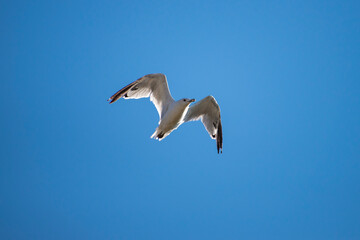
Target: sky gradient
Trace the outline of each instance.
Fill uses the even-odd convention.
[[[1,51],[0,62],[1,92],[0,211],[0,239],[328,239],[360,239],[360,1],[17,1],[1,1],[0,8]],[[156,109],[148,99],[118,101],[110,106],[106,101],[114,92],[145,74],[159,72],[166,74],[172,96],[177,100],[184,97],[199,99],[213,94],[221,108],[224,144],[222,156],[217,154],[215,141],[211,140],[200,122],[193,122],[182,125],[161,142],[149,138],[159,122]]]

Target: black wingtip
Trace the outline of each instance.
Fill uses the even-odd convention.
[[[118,91],[110,97],[107,101],[110,101],[109,105],[110,104],[117,101],[119,99],[124,96],[127,97],[127,93],[130,88],[136,83],[136,81],[134,82],[129,84],[123,88]]]
[[[216,133],[217,137],[216,135],[217,148],[218,154],[220,153],[222,154],[223,143],[222,128],[221,119],[219,119],[218,128],[217,135]]]
[[[106,100],[109,102],[109,104],[112,104],[114,102],[114,99],[110,98]],[[110,101],[110,102],[109,101]]]

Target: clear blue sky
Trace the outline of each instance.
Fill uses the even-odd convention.
[[[0,5],[1,82],[0,239],[328,239],[360,239],[360,1],[340,1],[2,1]],[[161,143],[149,138],[157,126],[158,114],[149,99],[120,101],[110,105],[105,100],[119,89],[144,74],[161,72],[167,75],[170,89],[174,99],[186,97],[200,99],[210,94],[216,98],[221,108],[224,138],[223,155],[217,155],[215,141],[211,140],[200,122],[184,124]]]

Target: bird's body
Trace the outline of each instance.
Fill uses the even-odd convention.
[[[110,104],[121,98],[130,99],[135,99],[149,97],[154,104],[159,114],[159,125],[151,137],[159,140],[160,141],[169,135],[174,130],[178,128],[183,123],[189,121],[198,120],[202,121],[211,138],[216,139],[217,143],[217,150],[222,152],[222,129],[220,113],[220,109],[215,99],[211,96],[209,96],[196,103],[190,107],[189,106],[196,99],[189,99],[185,98],[175,101],[172,97],[170,93],[165,75],[160,73],[155,74],[148,74],[131,83],[120,90],[110,97]]]
[[[164,115],[162,119],[160,120],[159,125],[154,133],[151,137],[160,140],[160,141],[170,134],[173,130],[177,129],[183,122],[185,116],[188,110],[189,106],[189,104],[194,101],[193,100],[189,101],[184,101],[182,98],[181,100],[174,102],[170,105],[168,110]]]

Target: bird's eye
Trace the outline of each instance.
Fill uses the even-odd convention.
[[[186,99],[183,99],[183,101],[186,101]]]

